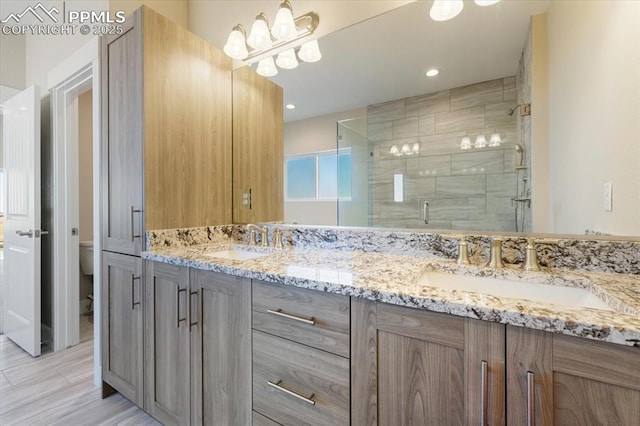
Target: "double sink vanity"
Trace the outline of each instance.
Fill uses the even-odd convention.
[[[514,264],[492,269],[479,262],[477,249],[471,257],[474,265],[460,265],[453,259],[460,244],[436,234],[295,226],[267,225],[261,234],[241,225],[200,228],[149,232],[144,260],[144,387],[144,409],[165,424],[355,424],[511,424],[515,425],[586,424],[636,425],[640,414],[640,287],[637,273],[619,274],[545,267],[549,260],[541,250],[543,271],[526,271]],[[486,238],[478,237],[469,244],[490,248]],[[513,249],[513,240],[522,243],[519,252],[524,253],[527,245],[515,237],[504,245]],[[508,262],[514,253],[503,253]]]

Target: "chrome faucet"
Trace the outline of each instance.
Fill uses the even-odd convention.
[[[250,235],[249,244],[251,246],[256,245],[256,231],[260,233],[261,247],[268,247],[268,229],[266,225],[261,227],[257,225],[251,223],[246,225],[246,229],[250,231]]]
[[[503,242],[502,238],[493,238],[491,242],[490,255],[489,261],[486,266],[492,268],[496,269],[505,267],[502,261],[502,242]]]

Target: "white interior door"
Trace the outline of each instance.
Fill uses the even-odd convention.
[[[33,356],[40,356],[41,328],[41,194],[40,159],[40,89],[36,86],[32,86],[5,102],[3,106],[3,137],[5,221],[4,254],[5,258],[3,272],[5,309],[4,318],[4,334]]]

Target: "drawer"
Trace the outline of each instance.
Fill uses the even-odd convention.
[[[253,331],[253,409],[274,421],[283,424],[308,425],[348,425],[350,420],[350,379],[349,360],[332,354],[257,331]]]
[[[301,289],[289,286],[262,283],[257,281],[253,281],[252,328],[349,358],[350,350],[350,300],[348,296],[335,295],[318,291]]]
[[[252,425],[255,426],[281,426],[277,423],[255,411],[253,411],[252,414]]]

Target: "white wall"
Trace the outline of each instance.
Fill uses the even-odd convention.
[[[337,125],[338,121],[366,116],[366,109],[358,109],[309,119],[286,123],[284,129],[284,153],[285,157],[313,152],[332,150],[336,150]],[[289,222],[294,220],[302,224],[327,225],[337,225],[337,201],[317,201],[285,202],[285,221]]]
[[[26,37],[23,35],[5,35],[0,32],[0,85],[18,89],[25,89],[25,55]]]
[[[78,97],[78,156],[79,162],[78,166],[79,186],[79,241],[93,240],[93,120],[92,101],[93,103],[92,91],[88,91]],[[92,291],[92,280],[84,274],[80,273],[80,284],[79,299],[84,300]]]
[[[553,207],[550,217],[550,231],[581,234],[587,229],[619,235],[640,235],[640,47],[640,2],[606,1],[574,2],[552,2],[548,14],[549,58],[549,94],[550,202]],[[605,212],[603,205],[603,184],[613,182],[613,212]]]

